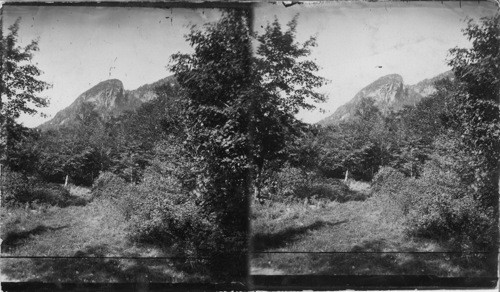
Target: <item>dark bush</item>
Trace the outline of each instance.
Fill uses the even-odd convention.
[[[92,189],[92,193],[94,198],[100,198],[117,199],[124,196],[127,193],[128,189],[127,190],[128,185],[124,179],[110,172],[102,172],[94,182]]]
[[[130,197],[130,203],[133,209],[131,216],[131,233],[133,237],[141,241],[164,245],[178,245],[183,244],[185,250],[195,251],[186,246],[196,247],[198,249],[209,241],[210,235],[213,231],[213,227],[210,223],[208,218],[202,212],[201,207],[196,204],[194,195],[187,193],[182,187],[181,182],[172,175],[164,172],[159,172],[154,166],[146,169],[143,180],[135,189],[136,192]]]
[[[343,203],[349,201],[360,201],[364,200],[368,197],[364,194],[352,191],[343,181],[334,179],[319,179],[321,180],[316,180],[308,187],[303,190],[304,194],[308,197],[314,197],[320,199],[326,199]]]
[[[472,196],[473,192],[469,186],[462,183],[458,175],[448,167],[444,169],[434,161],[430,161],[424,165],[422,174],[418,179],[406,177],[395,169],[384,167],[375,175],[372,185],[374,196],[384,209],[384,216],[390,217],[395,214],[397,219],[402,219],[405,223],[407,231],[410,235],[440,240],[462,249],[487,247],[491,240],[491,226],[492,218],[488,214]]]
[[[350,190],[349,188],[342,180],[326,178],[313,172],[306,172],[298,168],[286,165],[277,172],[271,173],[263,189],[264,193],[269,193],[270,199],[281,200],[292,200],[296,199],[300,200],[314,197],[318,199],[325,199],[333,201],[344,202],[354,200],[362,200],[367,199],[365,195]]]
[[[3,193],[2,198],[2,204],[8,204],[18,202],[23,199],[27,197],[31,189],[31,185],[30,181],[26,175],[17,172],[13,172],[8,170],[4,170],[1,178],[1,185]]]
[[[277,199],[282,199],[292,197],[301,197],[304,189],[310,185],[310,180],[305,172],[298,168],[293,167],[286,165],[277,172],[272,172],[269,179],[268,179],[263,191],[269,190],[271,197],[275,197]]]
[[[480,205],[479,201],[472,196],[473,191],[470,187],[461,183],[457,175],[450,171],[444,172],[431,163],[425,164],[423,176],[414,182],[415,188],[410,189],[414,191],[417,198],[412,201],[412,207],[409,212],[407,218],[408,232],[414,235],[431,238],[437,238],[447,240],[461,248],[484,247],[488,246],[492,240],[491,223],[493,219],[488,214],[488,210],[484,210]]]
[[[87,202],[85,199],[71,196],[69,191],[61,185],[50,183],[41,183],[33,186],[28,199],[28,203],[34,201],[39,203],[52,205],[56,205],[60,207],[66,207],[70,205],[83,205]]]
[[[414,179],[408,178],[402,173],[395,169],[390,167],[382,167],[375,175],[372,182],[372,194],[376,202],[380,203],[385,211],[384,214],[388,218],[392,216],[391,220],[396,219],[404,219],[404,217],[408,212],[417,196],[420,191],[418,189],[418,185]]]
[[[391,194],[394,193],[399,192],[406,179],[404,174],[393,168],[384,166],[380,168],[373,178],[372,183],[372,191],[379,193],[387,193]]]
[[[46,183],[35,177],[30,177],[16,172],[6,171],[2,179],[2,183],[4,190],[4,195],[2,198],[2,203],[8,204],[46,204],[55,206],[64,207],[71,205],[82,205],[86,203],[86,199],[71,196],[69,191],[61,185],[52,183]]]

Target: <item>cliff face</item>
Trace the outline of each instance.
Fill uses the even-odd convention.
[[[134,110],[144,103],[152,100],[157,97],[155,90],[156,87],[165,84],[171,84],[175,83],[175,77],[171,76],[153,83],[144,85],[134,90],[124,90],[123,84],[120,80],[114,79],[103,81],[78,96],[72,104],[66,108],[60,111],[51,119],[38,127],[43,130],[65,126],[70,126],[76,123],[78,115],[85,110],[84,107],[90,106],[99,116],[105,120],[119,115],[126,111]]]
[[[390,111],[396,111],[401,109],[406,105],[415,105],[423,98],[435,92],[434,82],[439,79],[451,77],[452,73],[448,71],[433,78],[424,80],[414,85],[408,85],[404,84],[403,78],[397,74],[386,75],[378,79],[362,89],[348,102],[340,107],[330,116],[318,122],[318,124],[325,125],[333,124],[350,119],[355,113],[357,108],[363,100],[369,98],[373,99],[376,107],[384,114]]]

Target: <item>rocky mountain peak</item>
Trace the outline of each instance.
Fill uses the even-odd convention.
[[[323,125],[334,124],[352,118],[359,104],[365,99],[370,98],[374,100],[374,105],[384,114],[392,110],[400,110],[406,105],[414,105],[423,98],[435,92],[434,82],[439,79],[452,77],[452,73],[448,71],[432,78],[424,80],[414,85],[405,85],[402,76],[398,74],[392,74],[380,77],[376,80],[362,89],[347,103],[338,108],[332,115],[320,121],[319,124]]]
[[[40,129],[46,129],[75,124],[78,115],[82,110],[85,105],[91,105],[94,111],[98,113],[101,118],[106,119],[117,116],[128,110],[136,110],[142,103],[154,100],[157,96],[155,90],[157,86],[165,84],[175,82],[174,76],[170,76],[153,83],[144,85],[134,90],[125,90],[122,81],[115,79],[106,80],[99,83],[78,96],[71,105],[57,113],[54,118],[39,126]]]
[[[80,104],[85,102],[93,104],[97,108],[105,108],[110,109],[118,106],[117,103],[119,103],[123,97],[124,89],[123,84],[120,80],[114,79],[110,79],[99,83],[90,89],[86,91],[77,98],[74,103]]]
[[[403,93],[404,85],[402,76],[395,74],[392,74],[381,77],[367,86],[362,89],[354,98],[355,101],[358,102],[362,99],[367,98],[373,98],[376,104],[381,106],[385,104],[392,103],[399,99]]]

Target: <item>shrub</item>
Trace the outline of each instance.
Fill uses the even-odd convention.
[[[3,173],[0,179],[1,179],[1,185],[3,189],[2,204],[9,204],[13,203],[18,202],[23,199],[28,195],[31,188],[30,182],[27,176],[20,173],[14,172],[8,170]]]
[[[79,198],[71,196],[69,191],[61,185],[52,183],[41,183],[34,185],[30,193],[30,201],[35,201],[39,203],[52,205],[56,205],[60,207],[66,207],[70,205],[82,205],[86,204],[86,200],[82,198]]]
[[[127,185],[126,181],[122,178],[110,172],[102,172],[94,182],[92,189],[92,193],[94,198],[100,198],[117,199],[123,196],[127,193]]]
[[[352,200],[363,200],[367,197],[363,194],[351,191],[347,185],[342,180],[325,178],[313,172],[308,173],[298,168],[286,165],[278,171],[268,174],[268,179],[263,189],[264,193],[269,193],[271,199],[282,201],[291,200],[301,200],[307,198],[311,198],[324,199],[333,201],[344,202]]]
[[[278,198],[297,197],[301,197],[305,187],[306,189],[310,184],[309,180],[306,173],[298,168],[293,167],[286,165],[277,172],[272,173],[266,184],[269,189],[269,184],[273,190],[272,190]]]
[[[460,248],[483,248],[488,246],[492,241],[491,235],[493,234],[490,223],[494,219],[488,216],[487,210],[482,209],[477,200],[472,196],[473,192],[470,187],[462,183],[457,173],[449,168],[443,168],[439,163],[431,160],[424,165],[423,172],[420,178],[407,178],[401,173],[394,169],[387,167],[382,168],[375,176],[372,185],[374,197],[384,210],[384,216],[393,219],[400,219],[405,222],[406,230],[410,235],[436,239],[441,241],[445,241]]]
[[[412,201],[413,205],[407,216],[407,229],[409,233],[414,235],[431,238],[437,238],[447,240],[461,248],[482,247],[487,247],[493,239],[489,237],[494,234],[491,229],[491,223],[495,219],[488,215],[488,211],[483,209],[480,204],[473,196],[473,190],[468,186],[461,184],[460,180],[455,173],[448,171],[443,171],[431,163],[424,165],[424,173],[416,182],[418,194],[418,199]]]
[[[391,167],[384,166],[376,173],[372,181],[372,191],[378,193],[385,193],[392,194],[397,193],[401,189],[402,185],[406,179],[404,174],[395,169]]]
[[[194,196],[184,191],[181,182],[173,176],[165,173],[158,172],[152,167],[146,169],[143,181],[135,188],[136,192],[133,197],[130,197],[134,211],[131,217],[131,231],[132,237],[142,241],[164,245],[181,244],[200,247],[199,246],[207,243],[213,229],[208,219],[204,217],[201,211],[201,207],[196,204]]]
[[[326,179],[320,178],[314,180],[308,188],[304,189],[304,193],[309,197],[314,197],[320,199],[327,199],[332,201],[336,201],[341,203],[349,201],[358,201],[366,199],[366,195],[350,190],[348,186],[341,180],[335,179]]]
[[[8,205],[23,204],[29,204],[33,205],[40,204],[46,204],[55,206],[64,207],[71,205],[82,205],[87,202],[83,199],[71,196],[69,191],[61,185],[52,183],[46,183],[35,177],[31,177],[15,172],[7,171],[2,179],[2,182],[5,193],[2,198],[2,202]]]
[[[374,198],[374,202],[378,203],[384,211],[384,216],[390,220],[404,219],[404,217],[408,212],[412,205],[413,200],[415,200],[418,193],[418,188],[413,179],[405,177],[404,174],[393,168],[389,167],[382,167],[376,174],[372,182],[372,194]]]

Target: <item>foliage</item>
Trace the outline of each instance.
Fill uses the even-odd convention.
[[[126,181],[113,173],[109,172],[104,172],[99,174],[98,178],[94,181],[92,188],[93,198],[104,198],[117,200],[118,199],[125,196],[128,190]]]
[[[38,50],[38,42],[35,40],[24,47],[20,47],[18,43],[18,34],[20,19],[19,17],[8,29],[9,33],[4,38],[3,31],[3,25],[0,29],[0,101],[0,167],[6,168],[9,163],[9,154],[12,142],[9,141],[14,129],[20,129],[16,125],[15,120],[22,114],[34,114],[37,112],[36,107],[42,107],[47,105],[48,101],[44,98],[39,96],[39,93],[48,88],[48,84],[37,79],[41,75],[41,71],[36,65],[31,62],[35,52]],[[4,187],[0,186],[0,197]]]
[[[196,167],[193,172],[197,174],[196,191],[199,195],[199,201],[206,218],[214,218],[214,222],[222,236],[221,240],[226,246],[221,246],[211,252],[218,253],[228,251],[243,252],[246,248],[248,180],[249,175],[248,142],[247,132],[250,117],[248,103],[252,97],[249,91],[249,78],[251,78],[249,19],[246,10],[227,10],[219,22],[207,25],[200,31],[195,26],[185,38],[194,48],[194,54],[176,54],[172,56],[172,69],[186,99],[185,118],[187,151],[192,154]],[[233,267],[244,274],[245,264],[235,259],[240,265]]]
[[[210,250],[215,229],[211,219],[205,215],[202,208],[196,203],[194,194],[187,193],[182,181],[177,177],[178,173],[172,166],[172,160],[156,161],[146,169],[143,181],[134,188],[133,196],[126,198],[132,209],[130,220],[132,236],[138,240],[158,244],[159,242],[163,246],[173,248],[177,247],[185,254],[189,255],[206,250]]]
[[[30,192],[30,183],[28,177],[20,173],[16,172],[12,172],[4,169],[2,177],[1,176],[2,188],[4,189],[4,193],[2,193],[2,204],[13,202],[17,201],[17,198],[21,198]]]
[[[36,168],[32,165],[37,165],[39,161],[40,150],[37,147],[36,142],[39,137],[39,135],[36,130],[28,128],[16,123],[12,123],[8,130],[9,135],[8,160],[8,168],[13,171],[17,172],[21,172],[25,174],[36,174]]]
[[[321,173],[326,176],[339,178],[343,177],[348,170],[351,176],[356,179],[370,180],[381,165],[387,164],[390,147],[386,145],[389,144],[391,140],[388,134],[386,122],[382,118],[381,114],[374,104],[374,99],[363,100],[353,118],[337,125],[327,127],[320,130],[319,142],[321,146],[319,152],[319,163],[318,167]]]
[[[313,172],[307,172],[302,169],[285,164],[279,171],[274,170],[264,173],[267,178],[262,191],[262,198],[269,199],[273,201],[290,201],[303,200],[310,201],[315,199],[333,201],[344,202],[354,200],[364,200],[366,197],[350,190],[348,186],[341,181],[336,179],[330,179],[319,176]]]
[[[182,102],[179,98],[177,86],[174,82],[174,85],[166,84],[156,88],[158,97],[141,105],[135,112],[128,112],[118,117],[107,120],[102,119],[91,104],[84,104],[80,113],[76,124],[39,133],[40,138],[33,142],[38,155],[39,164],[38,171],[45,180],[59,183],[63,182],[67,174],[71,181],[77,184],[90,186],[101,172],[109,171],[118,175],[129,182],[140,182],[144,170],[154,158],[154,148],[157,142],[168,139],[169,135],[181,135],[182,129],[179,116]]]
[[[220,242],[227,242],[232,250],[244,250],[247,226],[247,200],[251,186],[258,198],[263,182],[262,174],[265,164],[285,157],[287,143],[297,137],[304,125],[294,117],[298,110],[313,108],[309,101],[323,101],[324,97],[314,90],[324,84],[324,79],[313,74],[319,69],[315,63],[306,59],[315,43],[314,37],[301,44],[295,41],[297,16],[288,23],[288,30],[283,31],[277,19],[266,27],[262,34],[249,32],[249,15],[243,10],[226,11],[218,23],[206,25],[202,31],[194,27],[186,38],[195,50],[193,54],[173,54],[171,67],[186,99],[186,147],[193,156],[197,166],[196,192],[200,194],[199,200],[205,213],[215,217],[217,225],[226,238]],[[250,49],[253,39],[257,45],[254,56]]]
[[[473,190],[465,179],[473,180],[473,176],[468,169],[468,164],[473,157],[461,149],[459,138],[453,133],[438,136],[433,144],[433,152],[422,168],[421,175],[417,178],[407,177],[397,170],[389,167],[382,167],[375,176],[372,183],[372,190],[375,198],[382,203],[386,217],[390,213],[393,218],[404,221],[408,233],[415,236],[438,239],[461,248],[475,248],[484,249],[494,240],[492,236],[491,218],[488,214],[472,196]]]
[[[497,65],[500,61],[500,14],[490,18],[483,18],[480,24],[475,23],[469,19],[468,27],[464,30],[464,34],[472,43],[472,47],[468,49],[460,48],[455,48],[450,51],[452,57],[448,63],[452,67],[460,86],[454,97],[458,100],[457,117],[464,145],[476,158],[469,167],[476,170],[474,182],[474,197],[481,201],[482,207],[492,209],[492,218],[498,218],[498,187],[500,152],[500,111],[499,102],[500,88],[499,83],[500,69]]]
[[[9,28],[9,32],[7,36],[1,38],[0,54],[2,59],[1,77],[0,85],[2,97],[1,109],[1,116],[10,119],[16,119],[23,113],[34,114],[38,111],[31,106],[39,107],[47,106],[47,99],[36,95],[47,88],[48,84],[36,78],[43,72],[31,62],[35,52],[38,51],[38,41],[34,40],[24,47],[18,46],[18,34],[20,19],[19,17]],[[1,122],[6,123],[6,119]]]
[[[52,182],[63,183],[67,174],[71,181],[79,185],[91,186],[93,181],[99,174],[100,170],[106,170],[110,163],[107,154],[107,150],[111,143],[104,130],[104,126],[97,116],[90,114],[81,116],[85,117],[81,121],[84,125],[77,127],[63,127],[59,129],[46,131],[40,133],[40,137],[36,142],[36,147],[39,152],[39,163],[37,171],[46,180]]]
[[[451,172],[446,172],[430,161],[425,167],[422,177],[415,181],[408,191],[416,197],[412,202],[412,206],[407,217],[408,231],[414,235],[432,238],[439,238],[463,249],[484,249],[493,241],[490,223],[491,219],[481,206],[478,201],[473,198],[471,187],[461,184],[459,176]]]
[[[257,41],[256,55],[254,59],[252,89],[255,96],[250,108],[252,115],[250,127],[251,143],[251,155],[252,163],[255,168],[256,186],[259,187],[261,173],[266,162],[282,157],[286,152],[286,146],[296,139],[300,137],[303,132],[305,125],[296,119],[294,115],[301,109],[314,109],[314,102],[323,102],[326,98],[315,90],[326,83],[326,79],[315,75],[320,67],[313,61],[308,59],[312,48],[316,46],[316,37],[311,37],[303,43],[296,42],[296,29],[298,21],[298,14],[287,24],[287,30],[283,31],[277,17],[272,23],[268,23],[262,34],[255,33],[254,36]]]
[[[402,173],[395,169],[390,167],[382,167],[375,175],[372,181],[372,190],[375,192],[394,194],[398,192],[401,187],[401,182],[405,180],[405,176]]]
[[[164,140],[168,140],[168,136],[183,136],[183,130],[181,112],[184,102],[179,93],[179,85],[175,83],[173,84],[165,84],[156,88],[157,98],[144,104],[136,111],[125,114],[108,122],[106,126],[106,132],[112,140],[107,146],[113,150],[108,153],[110,161],[109,170],[119,175],[130,182],[137,182],[141,180],[144,169],[150,165],[150,161],[154,159],[154,148],[157,143]]]
[[[388,167],[382,167],[373,178],[372,185],[372,190],[373,196],[377,202],[383,205],[384,212],[387,213],[387,217],[392,216],[393,219],[402,219],[409,211],[412,206],[413,202],[418,196],[419,189],[414,187],[415,179],[405,177],[405,175],[394,168]]]
[[[2,196],[2,204],[13,206],[21,204],[25,204],[33,206],[40,205],[49,205],[62,207],[66,207],[72,205],[82,205],[86,204],[86,199],[71,196],[68,190],[60,185],[51,183],[47,183],[33,176],[28,176],[24,174],[7,170],[2,177],[1,183],[4,188],[4,193]]]

